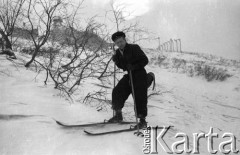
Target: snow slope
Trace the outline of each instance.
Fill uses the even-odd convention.
[[[93,107],[78,103],[70,104],[66,99],[62,98],[58,90],[53,89],[53,85],[50,84],[45,86],[43,82],[45,77],[42,73],[37,76],[37,73],[31,70],[27,70],[23,65],[26,55],[15,53],[19,59],[12,62],[6,59],[5,56],[0,55],[0,150],[0,154],[23,155],[36,155],[40,154],[49,155],[69,154],[100,155],[121,155],[125,154],[134,155],[138,155],[142,154],[143,144],[143,138],[134,136],[132,132],[93,137],[85,135],[82,128],[74,129],[66,129],[59,126],[55,123],[54,119],[74,124],[81,123],[99,122],[112,116],[111,110],[99,112]],[[240,123],[240,112],[239,97],[240,85],[239,74],[232,77],[223,82],[214,81],[208,82],[200,78],[193,78],[182,74],[170,72],[153,64],[147,66],[147,70],[156,73],[157,87],[161,95],[151,96],[148,101],[149,113],[147,120],[149,124],[153,126],[171,125],[175,126],[165,136],[166,141],[169,145],[178,140],[174,137],[177,132],[183,132],[190,136],[190,147],[192,147],[192,133],[199,132],[209,133],[209,127],[213,127],[215,132],[219,133],[220,137],[214,143],[214,148],[218,150],[218,143],[224,140],[221,137],[224,132],[232,132],[237,138],[237,147],[240,148],[240,133],[239,129]],[[125,115],[125,119],[134,121],[132,99],[130,96],[126,104],[125,111],[130,111]],[[208,154],[207,149],[207,142],[205,138],[200,141],[200,154]],[[166,154],[160,146],[158,145],[159,154]],[[91,84],[84,82],[83,89]],[[115,129],[121,127],[111,126],[108,129]],[[92,126],[89,130],[95,130]],[[91,85],[93,90],[95,88]]]

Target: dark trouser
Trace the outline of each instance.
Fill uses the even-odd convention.
[[[145,118],[147,115],[147,74],[145,69],[140,69],[142,70],[137,70],[132,72],[134,89],[136,105],[137,113],[138,118]],[[114,110],[121,110],[123,107],[125,102],[131,93],[132,92],[131,87],[130,79],[129,74],[127,74],[123,76],[123,77],[118,83],[112,92],[112,105]]]

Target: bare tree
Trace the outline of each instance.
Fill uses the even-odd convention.
[[[139,21],[134,22],[130,22],[126,20],[129,17],[134,13],[125,11],[126,10],[126,6],[123,4],[118,4],[118,6],[115,2],[117,1],[112,0],[110,3],[110,4],[111,9],[105,13],[108,14],[112,14],[108,18],[110,21],[111,22],[115,25],[113,29],[114,29],[117,31],[122,31],[132,35],[132,37],[129,35],[128,39],[129,38],[131,37],[131,41],[132,43],[136,43],[143,40],[149,40],[149,37],[146,37],[149,32],[145,28],[140,26]]]
[[[30,30],[29,32],[31,36],[31,38],[35,47],[35,50],[30,61],[26,63],[25,67],[29,67],[31,63],[32,63],[39,52],[41,47],[46,43],[49,37],[50,33],[50,32],[55,15],[56,16],[58,9],[59,9],[64,6],[64,2],[60,0],[53,0],[49,1],[41,0],[29,0],[28,3],[27,15],[26,15],[30,26]],[[38,30],[41,36],[37,37],[36,38],[33,31],[37,29]]]
[[[24,3],[25,3],[25,0],[0,0],[0,33],[2,36],[6,44],[5,43],[5,48],[8,49],[12,49],[12,43],[10,37],[13,33],[16,25],[22,12],[22,8]]]

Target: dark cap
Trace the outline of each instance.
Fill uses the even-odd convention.
[[[116,32],[112,35],[112,40],[114,41],[119,38],[122,37],[126,38],[124,37],[126,37],[124,32],[120,31]]]

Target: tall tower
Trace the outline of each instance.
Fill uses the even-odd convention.
[[[62,29],[63,31],[62,23],[63,21],[61,17],[59,16],[57,16],[53,18],[53,23],[51,31],[51,35],[52,41],[60,41],[64,39],[63,37],[63,33]]]
[[[62,18],[60,16],[56,16],[55,18],[54,16],[53,23],[53,27],[56,28],[60,28],[58,27],[62,26],[62,22],[63,22]]]

